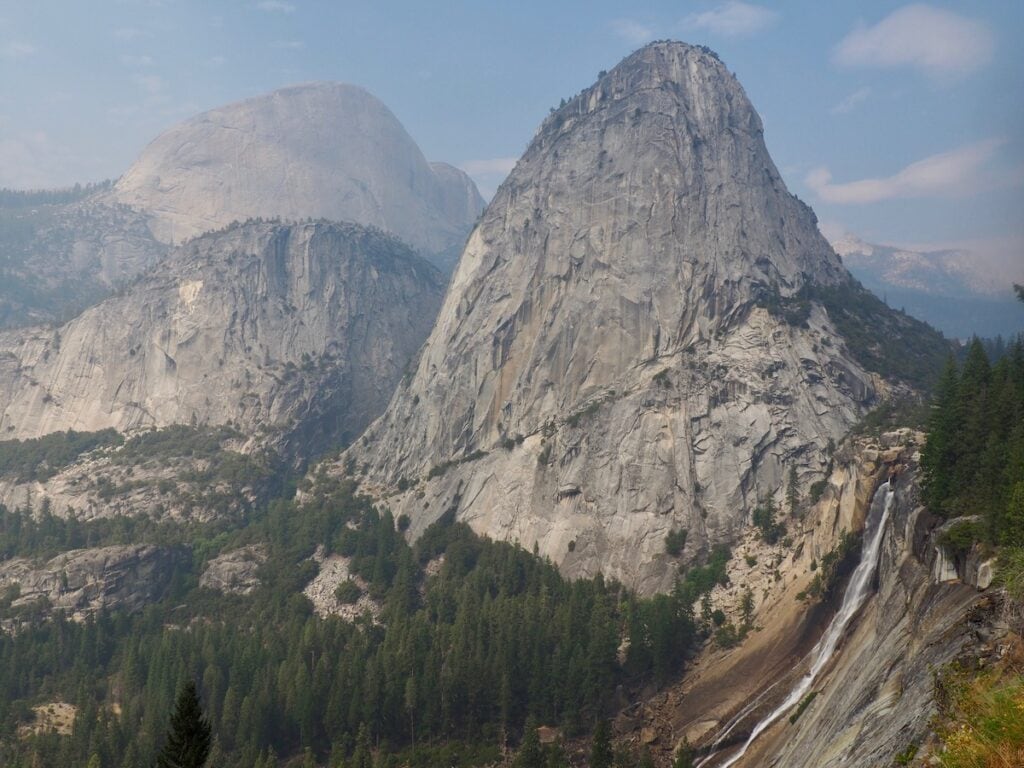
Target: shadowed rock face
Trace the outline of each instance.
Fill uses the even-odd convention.
[[[428,333],[443,292],[443,276],[396,239],[360,226],[317,223],[290,225],[254,222],[205,236],[180,247],[161,265],[119,296],[98,304],[64,326],[0,334],[0,432],[7,438],[25,438],[68,429],[89,431],[112,427],[120,430],[174,424],[220,424],[231,421],[246,435],[283,433],[308,452],[355,435],[381,412],[394,385]]]
[[[763,308],[766,296],[790,297],[806,284],[840,286],[850,279],[805,205],[788,193],[764,146],[761,122],[735,78],[711,52],[679,43],[656,43],[638,51],[547,119],[471,235],[414,376],[400,387],[387,411],[347,456],[367,467],[367,486],[390,490],[402,480],[421,485],[391,502],[412,519],[415,534],[452,506],[479,531],[531,547],[536,543],[571,576],[604,572],[646,592],[669,587],[675,566],[665,553],[664,537],[673,528],[691,531],[684,557],[737,533],[756,495],[780,491],[790,464],[797,466],[802,480],[823,467],[826,441],[843,436],[873,393],[871,377],[853,361],[823,308],[812,302],[805,323],[787,324]]]
[[[31,605],[43,600],[38,610],[43,613],[60,609],[75,619],[82,619],[102,609],[138,610],[161,597],[173,576],[175,565],[182,560],[182,553],[176,550],[145,545],[127,545],[88,549],[71,550],[40,564],[24,557],[0,562],[0,590],[17,585],[18,597],[13,606]]]
[[[337,83],[317,83],[286,88],[204,113],[173,127],[153,141],[114,187],[112,198],[153,216],[152,229],[160,240],[177,243],[201,233],[254,217],[277,217],[285,219],[324,218],[375,226],[392,233],[427,254],[442,254],[460,246],[484,204],[475,186],[463,172],[443,164],[432,167],[392,113],[380,101],[359,87]]]

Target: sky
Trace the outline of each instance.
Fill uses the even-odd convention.
[[[767,145],[790,190],[812,206],[828,229],[853,231],[865,240],[926,248],[969,247],[984,262],[1024,279],[1024,45],[1024,2],[1017,0],[911,3],[876,0],[748,2],[738,0],[533,2],[230,0],[0,0],[0,187],[41,188],[118,177],[147,143],[170,125],[204,110],[302,81],[335,80],[362,85],[391,108],[430,160],[446,160],[469,171],[486,197],[493,193],[552,105],[590,85],[598,74],[650,40],[671,38],[712,47],[739,79],[763,119]]]

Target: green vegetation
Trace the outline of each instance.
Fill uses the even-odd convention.
[[[824,494],[828,487],[828,479],[821,479],[811,484],[809,491],[809,499],[811,504],[814,504],[818,502]]]
[[[40,438],[21,440],[0,441],[0,475],[11,476],[20,482],[45,481],[76,461],[79,457],[96,449],[122,445],[123,439],[113,428],[97,432],[77,432],[73,431],[53,433]]]
[[[667,554],[673,557],[677,557],[682,554],[686,544],[688,533],[687,529],[671,530],[666,536],[665,541],[665,550]]]
[[[205,768],[211,749],[211,729],[209,723],[204,715],[195,683],[190,680],[181,690],[171,719],[167,738],[157,758],[157,768]]]
[[[909,765],[913,761],[917,754],[918,748],[916,744],[910,744],[902,751],[894,757],[894,764],[898,766]]]
[[[79,624],[57,614],[50,622],[28,622],[16,635],[0,635],[0,764],[83,765],[95,755],[103,765],[152,764],[177,691],[189,680],[196,680],[208,713],[221,766],[265,765],[269,754],[359,764],[369,743],[414,765],[457,764],[494,754],[531,716],[578,736],[604,715],[617,687],[667,682],[679,674],[691,649],[711,628],[694,617],[692,605],[715,584],[724,582],[729,550],[720,549],[679,579],[673,593],[643,600],[603,578],[566,582],[552,564],[511,545],[483,540],[447,514],[410,548],[390,513],[358,495],[352,482],[320,478],[300,504],[283,498],[254,513],[247,527],[233,531],[215,523],[160,527],[146,520],[62,521],[3,512],[4,546],[20,553],[80,541],[92,545],[123,533],[134,541],[163,538],[193,551],[165,600],[133,615],[101,613]],[[318,571],[310,557],[318,546],[349,558],[349,568],[380,606],[380,622],[367,615],[353,623],[316,617],[301,590]],[[203,563],[218,552],[256,543],[265,545],[268,560],[259,568],[261,586],[249,597],[222,595],[196,586]],[[73,735],[12,738],[33,704],[56,699],[74,704],[81,711]],[[445,556],[438,575],[427,578],[424,566]],[[624,638],[629,650],[621,663],[616,652]],[[115,703],[121,716],[108,714]]]
[[[0,208],[12,209],[66,204],[78,201],[95,193],[110,189],[114,182],[110,180],[105,180],[97,183],[78,184],[65,188],[46,190],[19,190],[7,188],[0,188]]]
[[[811,563],[811,570],[816,573],[807,589],[797,594],[797,599],[804,600],[810,597],[815,599],[832,600],[838,596],[837,590],[846,575],[855,567],[858,560],[862,541],[862,534],[852,534],[843,529],[837,545],[822,557],[820,564],[815,561]]]
[[[921,460],[924,477],[924,498],[930,510],[946,518],[977,516],[983,523],[975,529],[979,539],[998,545],[1024,546],[1024,339],[1018,338],[995,366],[991,365],[982,344],[976,339],[971,343],[964,363],[960,367],[950,358],[938,387],[929,423],[928,439]]]
[[[752,522],[758,529],[762,540],[769,545],[777,544],[786,534],[786,525],[776,520],[777,509],[773,500],[769,497],[761,501],[754,510],[752,516]]]
[[[818,691],[812,691],[804,697],[789,718],[790,724],[795,724],[804,712],[814,700],[818,694]]]
[[[937,732],[944,744],[944,750],[938,753],[940,764],[946,768],[1017,768],[1024,753],[1024,677],[1019,669],[1005,668],[979,673],[975,670],[952,665],[936,676],[936,696],[939,712]]]
[[[790,324],[799,326],[806,325],[813,303],[821,304],[842,337],[855,360],[868,370],[876,372],[887,378],[899,379],[921,389],[929,389],[938,378],[944,360],[951,351],[950,344],[936,331],[926,324],[888,306],[858,282],[852,280],[831,286],[806,284],[792,297],[782,297],[776,285],[762,292],[759,304],[777,317]]]
[[[341,582],[335,590],[335,596],[339,603],[346,605],[351,605],[356,603],[362,595],[362,592],[356,583],[350,579]]]

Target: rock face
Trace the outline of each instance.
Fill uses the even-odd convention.
[[[223,554],[211,560],[200,578],[199,586],[227,594],[248,595],[258,587],[260,582],[257,573],[259,568],[266,560],[266,552],[264,547],[256,545],[239,548]]]
[[[931,576],[934,569],[936,521],[920,504],[917,482],[898,482],[893,521],[884,542],[878,575],[879,591],[864,608],[859,620],[826,679],[817,687],[818,695],[795,725],[767,740],[763,751],[739,765],[784,765],[799,768],[867,768],[890,764],[894,756],[912,745],[919,746],[929,738],[929,720],[935,712],[934,672],[966,652],[981,652],[986,637],[975,633],[985,625],[971,620],[985,602],[984,596],[962,581],[938,583]]]
[[[448,165],[430,165],[394,115],[378,100],[359,87],[337,83],[317,83],[287,88],[206,112],[168,130],[152,142],[118,182],[112,198],[153,216],[153,230],[159,239],[175,243],[230,223],[256,217],[277,217],[285,219],[324,218],[375,226],[394,234],[427,254],[443,254],[460,247],[484,204],[467,175]]]
[[[0,433],[9,438],[31,437],[62,430],[92,431],[112,426],[119,430],[174,424],[221,424],[231,421],[246,434],[285,433],[309,451],[353,437],[386,406],[387,397],[428,332],[444,288],[441,274],[394,238],[360,226],[317,223],[290,225],[254,222],[204,236],[185,245],[123,295],[106,300],[60,328],[0,333]]]
[[[993,651],[992,622],[984,619],[988,596],[961,580],[938,582],[934,576],[939,521],[921,506],[916,475],[923,436],[908,429],[844,443],[835,454],[835,466],[820,501],[804,510],[801,519],[786,519],[791,545],[772,547],[747,540],[737,550],[751,559],[734,558],[729,565],[730,584],[714,589],[711,603],[738,625],[741,619],[739,594],[751,587],[755,603],[752,630],[738,647],[721,649],[712,641],[688,669],[681,683],[634,707],[623,729],[626,741],[638,742],[643,727],[656,729],[659,749],[667,760],[684,737],[708,758],[706,768],[725,765],[762,717],[775,709],[808,669],[808,655],[837,610],[847,585],[840,582],[833,600],[808,597],[829,551],[836,551],[845,532],[862,531],[874,493],[884,480],[894,477],[895,497],[882,543],[877,572],[877,590],[853,618],[832,659],[812,686],[813,697],[792,723],[788,711],[752,744],[736,767],[784,766],[796,768],[871,768],[888,765],[911,744],[921,746],[929,741],[929,720],[935,710],[934,671],[965,654]]]
[[[101,193],[70,204],[27,206],[11,209],[0,209],[0,252],[4,256],[0,271],[0,328],[22,326],[65,319],[107,296],[116,288],[160,261],[170,249],[151,235],[148,215],[100,200]]]
[[[479,532],[538,548],[573,576],[605,572],[646,593],[670,586],[674,565],[665,553],[664,538],[672,529],[688,528],[687,558],[712,542],[736,537],[756,496],[780,491],[790,466],[796,466],[802,481],[824,467],[826,442],[843,436],[873,393],[872,377],[852,359],[823,306],[809,300],[804,317],[788,323],[777,309],[807,286],[842,287],[851,280],[805,205],[788,193],[764,146],[761,122],[739,84],[712,52],[680,43],[656,43],[638,51],[547,119],[471,235],[413,377],[401,385],[387,411],[346,458],[365,468],[364,487],[384,492],[411,484],[414,488],[389,500],[396,512],[410,515],[414,535],[451,507]]]
[[[76,618],[83,618],[103,608],[133,611],[160,598],[171,580],[178,555],[174,550],[145,545],[129,545],[67,551],[41,564],[26,558],[16,558],[0,563],[0,590],[17,585],[18,595],[11,608],[30,605],[45,598],[46,610],[61,610]]]

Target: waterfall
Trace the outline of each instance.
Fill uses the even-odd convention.
[[[833,657],[841,637],[870,594],[872,583],[879,561],[882,542],[894,495],[889,481],[880,486],[873,497],[865,530],[865,538],[860,562],[852,575],[845,591],[842,604],[824,634],[808,655],[811,661],[809,670],[794,687],[784,701],[757,724],[739,751],[719,767],[729,768],[740,760],[757,737],[795,706],[799,704],[810,690],[818,676]],[[740,718],[733,718],[718,736],[712,748],[716,747],[738,723]],[[713,752],[696,765],[700,768],[715,757]],[[752,711],[753,707],[749,705],[743,712]],[[754,703],[761,701],[763,694]]]

